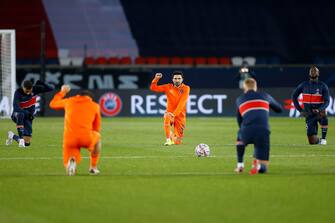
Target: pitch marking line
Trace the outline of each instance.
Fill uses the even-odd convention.
[[[189,156],[184,155],[182,156],[102,156],[101,159],[166,159],[185,158],[197,158],[189,154]],[[287,155],[283,155],[277,154],[279,155],[271,155],[271,158],[304,158],[323,157],[335,157],[335,154],[305,154]],[[0,157],[0,160],[60,160],[63,158],[61,157]],[[220,156],[210,156],[206,158],[234,158],[237,156],[233,155],[222,155]],[[83,159],[88,159],[91,157],[85,156],[84,155]]]

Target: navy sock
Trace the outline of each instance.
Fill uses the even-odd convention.
[[[19,142],[20,137],[18,135],[14,135],[13,138],[16,142]]]
[[[30,143],[25,143],[26,148],[27,147],[30,146]]]
[[[245,150],[245,145],[236,145],[237,155],[237,159],[239,163],[243,163],[244,154]]]
[[[23,138],[24,132],[24,128],[20,127],[21,128],[17,128],[17,130],[19,138]]]
[[[325,128],[322,127],[321,129],[322,133],[322,139],[326,139],[327,133],[328,128],[327,127]]]
[[[262,164],[260,164],[260,170],[259,168],[258,173],[262,173],[262,174],[267,172],[267,168],[266,165]]]

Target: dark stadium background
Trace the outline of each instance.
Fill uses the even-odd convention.
[[[182,70],[185,74],[185,83],[189,84],[193,90],[206,94],[206,89],[211,89],[212,93],[227,95],[227,105],[223,105],[223,113],[204,114],[199,111],[197,115],[205,116],[212,115],[232,115],[235,96],[239,94],[237,74],[241,64],[247,64],[256,75],[259,86],[280,99],[287,109],[283,116],[289,116],[291,107],[289,101],[292,90],[300,82],[307,79],[309,66],[315,64],[320,67],[321,78],[331,89],[331,102],[328,111],[331,116],[335,113],[334,93],[335,77],[335,30],[333,26],[333,11],[335,3],[331,1],[306,2],[285,0],[281,1],[265,1],[219,0],[205,1],[197,0],[141,1],[119,0],[71,0],[67,1],[33,0],[22,1],[16,0],[2,0],[0,4],[0,29],[16,29],[16,44],[17,82],[18,87],[25,78],[34,80],[42,79],[58,88],[63,84],[70,84],[73,89],[87,88],[96,91],[98,101],[103,93],[110,92],[123,95],[122,91],[128,91],[134,94],[149,94],[148,87],[155,72],[162,72],[164,76],[162,83],[170,81],[170,75],[173,70]],[[119,115],[131,116],[129,98],[121,98],[126,106]],[[43,102],[41,107],[45,115],[54,115],[47,107],[49,96]],[[134,114],[139,117],[144,114]],[[214,101],[207,101],[210,105]]]

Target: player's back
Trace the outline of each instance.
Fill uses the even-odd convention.
[[[94,130],[94,122],[96,122],[99,115],[99,107],[97,103],[93,102],[91,98],[87,96],[82,96],[78,95],[68,99],[65,109],[65,130],[64,134],[70,134],[83,135],[90,134],[91,131]]]
[[[252,127],[258,127],[265,128],[269,129],[268,119],[269,113],[270,103],[267,93],[257,92],[251,90],[246,93],[242,95],[238,98],[236,102],[239,113],[242,118],[241,124],[241,128]]]

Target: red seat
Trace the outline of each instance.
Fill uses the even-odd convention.
[[[132,64],[132,61],[130,57],[122,57],[120,60],[120,64]]]
[[[208,64],[214,65],[219,63],[219,61],[217,57],[209,57],[207,60]]]
[[[95,62],[97,64],[101,64],[99,65],[106,64],[107,64],[107,59],[104,57],[98,57]]]
[[[207,64],[206,58],[204,57],[199,57],[195,58],[195,64],[199,65],[206,64]]]
[[[85,64],[87,65],[91,65],[95,63],[95,61],[93,57],[89,57],[85,58]]]
[[[170,59],[167,57],[159,57],[158,60],[159,64],[161,64],[166,65],[170,63]]]
[[[145,64],[146,63],[145,58],[141,57],[137,57],[135,60],[135,64]]]
[[[220,57],[219,59],[219,63],[225,65],[230,65],[231,63],[231,59],[228,57]]]
[[[148,57],[147,60],[147,64],[158,64],[158,59],[155,57]]]
[[[182,59],[179,57],[172,57],[171,60],[171,64],[182,64]]]
[[[110,64],[119,64],[120,63],[120,59],[117,57],[110,57],[109,59],[108,57],[107,63]]]
[[[194,63],[194,58],[190,57],[185,57],[181,60],[183,60],[183,64],[193,65]]]

